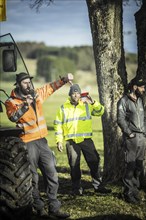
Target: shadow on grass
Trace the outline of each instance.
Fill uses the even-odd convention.
[[[69,175],[70,171],[70,168],[68,167],[57,167],[57,172],[60,173],[68,173]],[[90,171],[88,170],[83,170],[82,168],[81,173],[82,171],[82,175],[89,175],[90,177]]]
[[[63,195],[68,194],[70,195],[71,191],[71,183],[70,172],[70,168],[64,167],[57,167],[57,172],[61,174],[62,175],[64,175],[60,177],[59,175],[59,188],[58,193]],[[88,189],[93,189],[91,178],[91,175],[89,170],[82,170],[82,177],[85,175],[90,177],[88,178],[90,179],[86,180],[82,178],[81,177],[81,185],[84,191],[85,196],[86,195],[89,195]],[[39,189],[41,192],[45,192],[44,181],[43,183],[43,178],[40,174],[39,176]],[[65,175],[63,174],[67,174],[67,178]],[[93,195],[93,193],[90,194]],[[106,186],[106,183],[105,184]]]
[[[102,215],[104,216],[99,215],[99,216],[90,217],[76,218],[76,220],[143,220],[135,216],[127,215]],[[44,218],[33,216],[32,215],[31,220],[40,220],[44,219]],[[55,219],[53,218],[49,217],[46,219]],[[72,218],[68,218],[68,220],[70,219]]]
[[[128,215],[104,215],[102,216],[86,217],[82,218],[78,218],[75,220],[142,220],[139,218],[134,216]],[[42,220],[43,218],[32,217],[31,220]],[[46,219],[55,219],[53,218],[49,218],[49,217]],[[68,220],[70,219],[69,217]]]
[[[82,185],[85,190],[83,196],[73,196],[69,193],[71,193],[71,182],[70,177],[65,175],[66,176],[63,176],[59,177],[59,188],[58,195],[60,202],[61,200],[63,204],[66,204],[67,210],[65,211],[69,212],[70,207],[74,210],[74,214],[72,214],[76,216],[73,219],[72,215],[68,220],[70,219],[83,220],[145,220],[146,218],[141,218],[133,215],[137,212],[131,212],[131,214],[120,214],[119,215],[117,211],[115,213],[115,210],[117,202],[119,203],[119,208],[120,206],[122,210],[124,206],[126,205],[122,203],[123,198],[121,196],[120,190],[121,184],[119,184],[117,189],[115,189],[113,185],[112,187],[113,191],[112,193],[107,195],[108,194],[102,195],[104,194],[97,194],[97,198],[91,183],[89,180],[84,180],[82,181]],[[78,207],[81,207],[81,213],[88,212],[88,209],[85,208],[88,207],[88,201],[91,205],[91,209],[90,212],[92,216],[92,209],[93,207],[93,211],[95,206],[91,203],[95,203],[96,206],[97,201],[102,203],[101,207],[99,205],[99,211],[97,208],[97,210],[96,216],[82,217],[75,213],[77,212],[78,214]],[[39,187],[41,192],[44,191],[43,179],[41,175],[40,178]],[[46,204],[47,204],[46,194],[42,194],[42,197]],[[105,213],[100,210],[105,204],[105,207],[106,213]],[[107,205],[109,208],[109,216],[107,213]],[[34,217],[30,220],[39,220]],[[143,203],[140,208],[144,211],[143,208]],[[109,206],[110,202],[111,201],[112,201],[111,206]],[[98,211],[100,215],[97,215]],[[104,196],[108,198],[104,198],[104,197]],[[40,218],[38,219],[40,220],[42,219]],[[129,206],[132,208],[134,207]],[[115,202],[114,200],[115,197]],[[120,202],[121,199],[121,204]],[[50,219],[52,218],[47,218]]]
[[[102,216],[96,216],[92,217],[78,218],[78,220],[142,220],[139,218],[134,216],[128,215],[104,215]]]
[[[71,193],[71,180],[70,178],[60,177],[59,178],[59,188],[58,193],[63,195],[67,194],[70,195]],[[93,188],[92,185],[93,184],[89,181],[82,180],[82,186],[84,190],[89,190],[87,189]],[[40,174],[39,177],[39,189],[41,192],[45,192],[45,188],[43,178]]]

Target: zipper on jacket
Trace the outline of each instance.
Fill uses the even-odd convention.
[[[142,131],[141,128],[141,126],[139,114],[138,101],[140,100],[137,100],[137,102],[135,104],[137,111],[136,112],[138,120],[138,126],[140,131]]]
[[[36,123],[38,126],[38,118],[36,108],[36,101],[34,100],[31,105],[35,113],[36,117]]]

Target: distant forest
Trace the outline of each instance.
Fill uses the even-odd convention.
[[[48,81],[54,80],[54,78],[58,77],[58,73],[71,72],[75,72],[78,70],[87,71],[92,73],[96,72],[93,52],[93,48],[90,46],[68,47],[58,47],[46,46],[43,42],[39,43],[33,42],[17,42],[17,44],[21,52],[25,58],[30,59],[35,59],[37,62],[36,74],[39,78],[39,76],[44,77],[45,80]],[[131,66],[136,64],[137,62],[137,55],[135,54],[129,53],[127,54],[126,55],[126,65],[127,65]],[[134,74],[134,70],[132,74]]]

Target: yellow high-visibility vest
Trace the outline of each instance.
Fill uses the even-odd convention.
[[[0,21],[6,21],[6,0],[0,0]]]
[[[93,105],[85,103],[84,104],[81,100],[77,106],[75,106],[70,103],[70,99],[68,99],[61,107],[58,111],[54,122],[54,126],[56,139],[56,143],[60,142],[63,143],[63,139],[67,140],[71,139],[78,143],[82,142],[85,138],[91,138],[92,136],[92,115],[95,116],[102,116],[104,112],[104,108],[97,100]]]

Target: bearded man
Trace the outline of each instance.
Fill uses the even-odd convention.
[[[142,97],[145,91],[145,86],[146,82],[144,82],[142,78],[136,77],[130,81],[129,85],[129,89],[128,93],[123,96],[119,101],[117,105],[117,122],[123,133],[123,143],[125,154],[125,173],[123,179],[124,189],[123,194],[126,201],[130,203],[136,204],[140,201],[140,197],[139,192],[140,186],[139,177],[141,173],[143,168],[143,164],[145,149],[145,137],[144,114],[144,110],[143,99]]]

